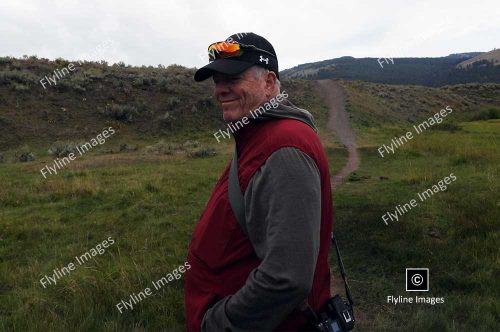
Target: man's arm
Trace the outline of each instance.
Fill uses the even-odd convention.
[[[236,294],[224,298],[206,312],[202,325],[202,331],[210,332],[215,331],[272,331],[297,307],[306,299],[312,286],[317,257],[319,252],[321,213],[321,185],[319,172],[314,161],[303,152],[295,148],[287,147],[274,152],[252,178],[244,195],[246,222],[243,229],[249,238],[261,263],[258,267],[251,272],[245,284]]]

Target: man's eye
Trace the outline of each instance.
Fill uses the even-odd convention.
[[[232,76],[228,77],[218,78],[213,78],[214,83],[216,84],[226,82],[235,82],[241,79],[241,77],[237,76],[234,77]]]

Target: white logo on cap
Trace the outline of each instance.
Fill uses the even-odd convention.
[[[265,60],[267,66],[268,64],[269,58],[263,58],[262,54],[261,56],[260,54],[260,59],[259,60],[260,62],[264,62]]]

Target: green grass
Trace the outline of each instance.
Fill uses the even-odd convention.
[[[58,175],[44,180],[38,172],[39,164],[7,164],[0,167],[1,179],[10,179],[0,188],[0,201],[2,213],[0,225],[2,262],[0,270],[1,289],[0,330],[110,330],[183,330],[183,281],[174,281],[136,305],[136,309],[119,314],[115,306],[120,300],[140,291],[184,263],[192,230],[217,179],[229,158],[227,154],[205,159],[187,159],[183,157],[145,157],[137,153],[86,157],[85,160],[76,160]],[[38,280],[45,274],[51,275],[52,270],[76,261],[74,256],[82,254],[111,236],[116,242],[103,253],[93,258],[45,290]]]
[[[490,331],[498,329],[500,312],[499,294],[500,284],[498,277],[500,263],[498,246],[500,231],[500,182],[497,177],[500,172],[500,123],[497,119],[486,122],[461,123],[462,130],[454,133],[439,131],[428,132],[417,137],[394,154],[381,159],[375,146],[362,149],[362,163],[357,175],[370,177],[362,181],[345,183],[334,195],[336,210],[335,226],[344,254],[353,292],[361,313],[360,331],[457,331],[461,330]],[[430,291],[419,296],[445,297],[445,303],[436,305],[387,304],[386,298],[390,295],[415,296],[406,292],[404,280],[406,267],[428,267],[430,271]],[[418,201],[417,195],[451,173],[458,178],[444,191],[436,194],[424,202]],[[419,205],[386,226],[380,217],[387,211],[394,212],[395,206],[406,202],[413,198],[417,199]],[[388,180],[379,180],[382,175]]]

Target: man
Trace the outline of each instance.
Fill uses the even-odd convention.
[[[238,178],[244,200],[244,218],[240,221],[233,210],[228,196],[229,164],[216,185],[194,232],[188,255],[191,268],[186,274],[185,287],[185,308],[188,331],[298,331],[307,321],[301,309],[307,304],[316,311],[330,296],[330,273],[328,263],[328,254],[332,220],[331,186],[327,160],[310,113],[295,106],[286,99],[286,92],[280,92],[278,61],[274,48],[266,39],[253,33],[231,35],[226,41],[212,44],[209,48],[210,63],[195,73],[195,81],[201,81],[213,76],[215,87],[214,95],[221,107],[225,121],[242,124],[234,133],[237,148]]]

